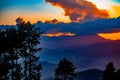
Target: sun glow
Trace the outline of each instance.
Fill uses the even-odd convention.
[[[114,32],[116,33],[112,32],[114,33],[98,33],[97,35],[105,39],[112,40],[120,40],[120,32]]]
[[[108,10],[108,12],[111,18],[114,18],[120,16],[120,5],[114,5],[111,7],[112,8]]]
[[[96,5],[99,9],[108,9],[106,10],[110,9],[111,5],[113,5],[113,3],[109,0],[103,0],[105,1],[101,0],[87,0],[85,1],[89,1]]]
[[[70,32],[59,32],[57,33],[51,33],[43,34],[43,36],[53,37],[66,36],[74,36],[76,35]]]
[[[103,9],[107,10],[110,17],[111,18],[115,18],[120,16],[120,5],[119,4],[114,2],[110,0],[103,0],[105,1],[101,0],[87,0],[85,1],[89,1],[96,5],[99,9]]]

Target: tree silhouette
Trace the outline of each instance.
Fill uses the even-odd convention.
[[[10,57],[9,63],[11,63],[11,69],[10,69],[11,78],[12,80],[16,80],[17,79],[17,80],[20,80],[20,77],[19,78],[17,76],[14,75],[17,75],[17,73],[16,72],[18,71],[18,66],[20,67],[19,65],[21,64],[18,64],[18,59],[20,56],[17,51],[18,50],[18,45],[21,43],[18,43],[18,39],[17,38],[20,37],[17,35],[17,30],[15,28],[10,28],[10,29],[6,30],[7,41],[9,46],[9,49],[6,50],[7,50]],[[19,75],[20,75],[20,72]],[[16,73],[16,74],[15,73]]]
[[[16,55],[15,56],[15,52],[16,42],[13,41],[16,41],[16,30],[13,28],[9,28],[11,29],[8,29],[5,31],[0,32],[0,43],[1,41],[0,46],[0,53],[1,53],[0,57],[2,60],[0,63],[1,63],[0,70],[1,68],[0,73],[1,74],[0,78],[4,80],[5,79],[10,79],[14,80],[15,78],[14,71],[16,70],[15,67],[16,67],[15,60],[17,60],[18,59]]]
[[[41,50],[37,45],[40,44],[40,34],[41,36],[40,28],[36,27],[32,24],[29,22],[25,23],[25,21],[20,18],[18,18],[17,21],[18,21],[17,24],[18,28],[17,29],[12,27],[4,31],[0,30],[0,80],[40,80],[41,72],[41,68],[42,70],[41,64],[37,64],[38,61],[40,57],[37,57],[37,52]],[[19,61],[22,60],[21,62]]]
[[[74,66],[72,62],[71,62],[65,58],[64,58],[59,62],[58,66],[55,71],[55,80],[73,80],[75,75],[74,70],[75,72],[76,67]]]
[[[17,25],[19,26],[18,30],[21,36],[22,34],[23,38],[21,38],[25,41],[22,42],[22,47],[20,51],[21,51],[21,56],[23,57],[24,63],[24,68],[23,66],[24,70],[24,79],[30,80],[34,79],[32,80],[40,80],[40,76],[41,70],[42,68],[40,64],[35,64],[38,62],[39,58],[39,57],[36,56],[36,52],[40,51],[42,49],[40,48],[36,45],[40,44],[40,34],[41,36],[40,28],[36,27],[29,22],[25,23],[21,18],[19,18],[15,21],[19,21],[16,23],[18,23]]]
[[[115,70],[116,70],[112,62],[109,62],[106,66],[106,68],[103,73],[103,77],[102,80],[115,80]]]
[[[115,73],[115,80],[120,80],[120,69],[118,69]]]

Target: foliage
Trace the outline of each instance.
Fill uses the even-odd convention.
[[[71,62],[65,58],[64,58],[59,62],[58,66],[55,71],[55,80],[73,80],[73,79],[75,75],[74,70],[75,72],[76,67],[74,66],[72,62]]]
[[[119,68],[117,72],[116,69],[117,68],[115,68],[113,63],[111,62],[109,62],[106,66],[106,68],[103,73],[103,77],[102,80],[120,80],[120,71]]]
[[[19,29],[11,28],[10,28],[5,31],[0,30],[0,80],[32,80],[40,80],[41,72],[42,69],[41,64],[37,64],[38,60],[39,62],[40,57],[37,57],[37,52],[41,50],[42,49],[38,47],[38,44],[40,44],[40,34],[41,36],[40,28],[35,27],[34,25],[29,22],[26,23],[23,21],[22,20],[18,26],[17,24],[18,28]]]

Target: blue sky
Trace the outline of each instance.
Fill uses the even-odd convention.
[[[39,4],[37,3],[42,4],[44,3],[44,0],[0,0],[0,8],[4,8],[2,9],[6,8],[11,7],[15,6],[13,7],[22,6],[30,6],[35,4]]]
[[[119,3],[120,3],[120,0],[111,0],[116,2]]]

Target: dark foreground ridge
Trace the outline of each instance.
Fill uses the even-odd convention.
[[[77,73],[77,78],[76,76],[75,80],[101,80],[102,78],[102,73],[104,72],[98,69],[90,69],[88,70],[82,71]],[[54,77],[50,77],[46,79],[44,80],[54,80]]]

